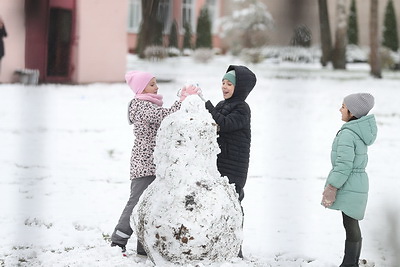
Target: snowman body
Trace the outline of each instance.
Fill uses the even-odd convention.
[[[217,126],[201,100],[196,96],[190,96],[183,102],[180,110],[166,117],[161,124],[157,137],[154,158],[156,166],[156,180],[145,190],[132,214],[131,223],[151,260],[157,265],[165,265],[169,263],[184,264],[199,261],[219,262],[228,260],[237,256],[242,242],[242,210],[233,185],[229,184],[228,179],[220,176],[216,166],[217,155],[220,151],[217,142]]]

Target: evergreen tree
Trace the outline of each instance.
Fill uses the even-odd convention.
[[[138,38],[137,48],[137,52],[142,59],[144,56],[144,50],[149,46],[154,44],[154,36],[159,35],[159,30],[154,23],[153,18],[157,17],[157,13],[159,4],[159,0],[142,0],[142,21]]]
[[[178,48],[178,39],[177,28],[177,24],[175,20],[174,21],[171,26],[169,37],[169,47],[173,47]]]
[[[183,44],[183,48],[186,49],[192,49],[192,33],[191,26],[188,22],[184,24],[184,31],[185,29]]]
[[[152,45],[161,46],[163,45],[163,32],[164,24],[160,20],[156,19],[154,23],[155,31],[154,38],[152,40]]]
[[[382,45],[389,48],[394,51],[397,51],[399,44],[396,17],[393,2],[394,1],[390,0],[389,1],[387,5],[385,14],[384,23],[383,41]]]
[[[358,33],[357,14],[356,4],[355,0],[352,0],[350,9],[350,13],[348,19],[348,28],[347,32],[348,38],[348,44],[351,44],[358,45]]]
[[[207,7],[201,9],[201,11],[198,20],[196,32],[197,36],[196,41],[196,48],[201,48],[199,47],[206,48],[212,48],[211,27],[211,22],[209,16]]]

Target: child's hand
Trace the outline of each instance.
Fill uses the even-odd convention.
[[[178,91],[178,95],[180,98],[180,100],[181,102],[185,100],[188,95],[193,95],[197,94],[197,95],[201,94],[201,90],[198,86],[192,85],[188,85],[186,86],[185,86],[181,89]]]
[[[202,91],[201,90],[199,87],[198,87],[194,85],[190,85],[186,87],[186,91],[188,95],[192,95],[197,94]]]
[[[177,95],[179,98],[180,96],[180,100],[181,102],[185,100],[188,94],[187,95],[187,91],[186,87],[182,87],[184,88],[179,89]]]
[[[333,187],[332,185],[328,184],[325,188],[325,189],[323,193],[322,205],[326,208],[332,206],[336,199],[337,188]]]

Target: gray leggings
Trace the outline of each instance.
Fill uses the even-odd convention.
[[[128,201],[121,215],[118,223],[111,237],[111,241],[117,244],[126,245],[129,239],[133,232],[133,231],[130,225],[130,219],[132,211],[138,202],[139,198],[146,189],[154,180],[156,176],[146,176],[144,177],[136,178],[131,180],[131,185],[130,196]]]

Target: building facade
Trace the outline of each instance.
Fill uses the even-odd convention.
[[[99,1],[93,0],[3,0],[0,3],[0,15],[3,19],[8,35],[4,40],[5,46],[5,56],[1,62],[2,66],[0,76],[0,82],[12,82],[17,80],[16,71],[27,69],[39,69],[39,82],[69,83],[112,82],[122,81],[126,68],[127,39],[126,32],[127,11],[126,13],[127,0],[105,0]]]
[[[162,19],[164,26],[163,35],[168,36],[173,21],[177,21],[179,35],[181,45],[184,32],[183,26],[186,22],[190,23],[194,35],[197,24],[197,19],[201,10],[205,5],[208,8],[212,25],[213,46],[219,48],[224,48],[224,44],[219,34],[219,19],[232,13],[235,7],[234,1],[230,0],[160,0],[159,15]],[[305,25],[311,30],[312,36],[312,45],[320,45],[319,13],[317,0],[285,0],[281,1],[271,0],[259,0],[266,5],[274,20],[275,30],[271,31],[270,45],[282,46],[289,45],[295,26],[301,24]],[[141,0],[128,0],[128,48],[130,52],[135,52],[138,34],[141,21]],[[359,46],[369,46],[369,25],[370,1],[362,0],[356,0],[358,26],[359,34]],[[336,27],[337,1],[333,1],[327,0],[332,38],[333,41]],[[379,3],[379,28],[383,30],[383,23],[386,7],[389,0],[381,0]],[[400,0],[393,0],[396,13],[398,28],[400,31]],[[346,0],[349,9],[350,9],[351,0]],[[168,41],[164,41],[164,45],[168,45]]]
[[[38,69],[40,74],[39,82],[79,83],[102,82],[121,82],[126,69],[126,53],[135,51],[141,19],[141,0],[0,0],[0,14],[5,24],[8,35],[4,40],[5,48],[5,56],[1,61],[0,82],[6,83],[16,81],[16,71],[24,69]],[[212,38],[213,46],[224,51],[225,45],[219,34],[219,19],[232,13],[235,7],[233,0],[160,0],[158,13],[164,24],[164,45],[168,45],[168,36],[172,23],[176,22],[178,26],[179,42],[182,46],[184,32],[183,25],[189,23],[194,34],[196,30],[198,17],[202,8],[207,5],[212,25]],[[282,46],[289,45],[295,25],[304,24],[311,30],[312,36],[311,45],[320,45],[320,37],[318,0],[258,0],[263,2],[274,19],[275,29],[271,33],[269,45]],[[359,46],[369,46],[369,25],[370,1],[356,0],[359,37]],[[336,1],[327,0],[332,38],[334,40],[336,24]],[[379,27],[382,36],[385,10],[389,0],[380,0],[379,5]],[[398,31],[400,29],[400,0],[393,0],[396,14]],[[346,0],[349,8],[352,1]]]
[[[183,42],[184,28],[185,23],[189,23],[193,34],[195,34],[197,25],[197,20],[203,7],[207,6],[212,26],[212,39],[213,47],[222,47],[221,39],[218,33],[217,20],[224,15],[224,1],[216,0],[160,0],[158,11],[158,16],[163,24],[163,35],[166,37],[169,35],[173,23],[176,22],[178,29],[178,41],[181,47]],[[128,48],[130,52],[134,53],[136,49],[138,35],[140,28],[140,24],[142,20],[142,9],[141,4],[142,0],[128,0]],[[169,38],[164,38],[164,45],[168,46],[168,39]]]

